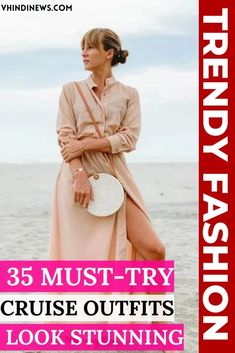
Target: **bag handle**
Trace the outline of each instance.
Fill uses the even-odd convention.
[[[76,82],[74,82],[78,90],[83,101],[94,125],[97,133],[100,139],[101,138],[103,137],[100,130],[99,129],[95,119],[90,108],[84,95],[78,83]]]
[[[84,95],[81,89],[81,88],[78,83],[74,81],[74,83],[78,90],[86,108],[95,127],[97,133],[99,137],[99,138],[103,138],[102,134],[98,126],[90,108]],[[113,162],[108,153],[106,153],[106,155],[110,163],[114,173],[117,178],[115,168]]]

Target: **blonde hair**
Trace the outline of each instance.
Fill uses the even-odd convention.
[[[102,45],[104,50],[107,51],[110,49],[114,49],[114,55],[111,64],[111,66],[115,66],[119,63],[124,64],[128,55],[129,54],[127,50],[122,50],[121,47],[121,42],[119,36],[113,31],[109,29],[105,28],[94,28],[85,33],[81,41],[81,47],[83,48],[85,44],[89,45],[93,45],[94,47],[99,48],[101,43]]]

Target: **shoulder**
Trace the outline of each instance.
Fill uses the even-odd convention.
[[[83,80],[79,81],[71,81],[63,83],[61,89],[61,94],[65,95],[68,99],[74,100],[76,91],[76,87],[75,83],[84,83],[85,81],[86,80]]]
[[[119,81],[117,81],[118,84],[120,89],[124,91],[128,96],[129,99],[136,97],[138,98],[139,96],[138,90],[134,87],[130,85],[125,84]]]
[[[63,84],[62,85],[62,90],[64,90],[66,92],[73,91],[75,87],[75,82],[80,83],[84,81],[70,81],[68,82],[67,82]]]
[[[83,84],[87,81],[85,79],[83,80],[77,80],[66,82],[63,84],[62,83],[62,88],[66,90],[70,90],[75,89],[76,85],[75,87],[75,83],[79,84]]]

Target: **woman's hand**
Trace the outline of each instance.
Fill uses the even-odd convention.
[[[74,175],[73,189],[74,191],[74,202],[77,203],[81,204],[84,208],[87,208],[89,203],[90,199],[94,200],[94,197],[91,185],[88,179],[88,177],[85,171],[76,171]]]
[[[74,140],[72,140],[62,146],[61,151],[62,156],[65,162],[69,162],[69,161],[78,157],[81,156],[84,151],[84,141]]]
[[[73,159],[81,156],[86,150],[87,145],[91,142],[95,140],[97,141],[97,139],[92,137],[85,137],[80,140],[70,140],[63,143],[61,149],[61,153],[63,158],[65,162],[68,162]]]

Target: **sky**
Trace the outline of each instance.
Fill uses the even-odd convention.
[[[136,151],[126,154],[127,160],[131,162],[197,162],[198,143],[197,96],[198,87],[197,76],[197,1],[193,0],[120,0],[116,2],[104,0],[88,0],[84,1],[74,0],[11,0],[1,2],[0,4],[72,4],[74,10],[65,12],[25,11],[6,12],[0,8],[0,44],[0,162],[32,163],[43,162],[57,162],[61,160],[55,130],[59,96],[63,84],[70,81],[84,79],[91,73],[84,70],[81,58],[80,39],[87,30],[94,27],[108,27],[118,33],[122,42],[122,48],[130,51],[127,63],[112,70],[117,80],[137,88],[140,95],[142,116],[142,129]]]

